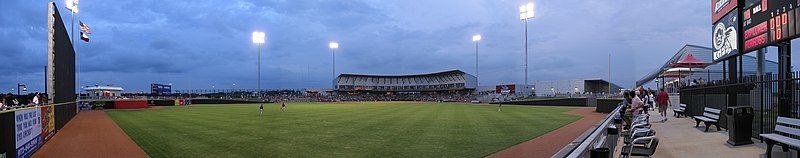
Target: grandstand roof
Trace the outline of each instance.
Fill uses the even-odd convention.
[[[353,76],[362,77],[408,77],[427,76],[438,75],[447,74],[460,73],[470,75],[460,70],[449,70],[447,71],[435,72],[431,73],[421,74],[398,74],[394,75],[382,74],[378,75],[374,74],[341,74],[340,77],[349,77]]]

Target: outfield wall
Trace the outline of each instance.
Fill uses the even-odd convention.
[[[75,102],[69,102],[71,103],[56,104],[44,106],[40,106],[11,110],[0,112],[0,158],[5,157],[13,158],[16,157],[26,158],[31,156],[37,150],[59,130],[68,122],[73,118],[78,111]]]

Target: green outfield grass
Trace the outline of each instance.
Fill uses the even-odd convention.
[[[369,103],[288,103],[287,112],[281,112],[278,104],[266,104],[264,116],[258,116],[258,104],[214,105],[195,105],[188,107],[174,107],[158,109],[113,111],[107,112],[127,134],[152,157],[482,157],[531,139],[563,126],[581,117],[565,114],[570,108],[552,107],[504,106],[502,112],[498,112],[496,106],[452,103],[423,103],[371,102]]]

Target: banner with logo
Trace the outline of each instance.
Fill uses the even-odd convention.
[[[739,10],[735,10],[721,19],[717,23],[712,26],[712,39],[713,53],[712,58],[714,62],[722,61],[730,57],[738,54],[739,50],[739,36],[738,38],[739,28],[738,23],[739,23],[737,14]]]
[[[50,138],[54,133],[55,127],[55,119],[54,115],[55,107],[51,106],[46,106],[41,108],[42,131],[41,134],[43,139],[46,140]]]
[[[495,93],[502,94],[514,94],[516,89],[515,85],[498,85],[497,84]]]
[[[36,108],[32,109],[15,111],[15,138],[17,154],[16,157],[21,158],[26,158],[30,157],[33,153],[35,149],[39,147],[43,141],[41,131],[42,131],[41,108]]]
[[[738,4],[738,0],[711,0],[712,4],[712,22],[710,23],[715,23],[717,22],[723,17],[734,9],[735,9]]]

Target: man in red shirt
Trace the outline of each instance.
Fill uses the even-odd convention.
[[[667,120],[667,108],[670,103],[668,93],[666,93],[662,87],[660,90],[660,91],[656,97],[656,103],[657,101],[659,111],[662,117],[663,115],[664,119],[662,122],[666,122]]]

